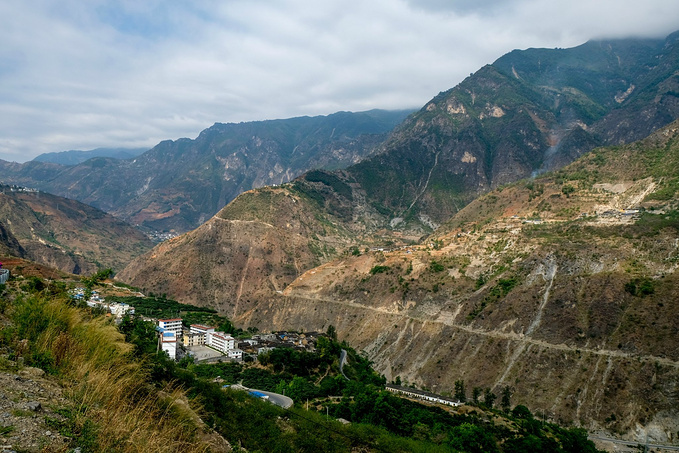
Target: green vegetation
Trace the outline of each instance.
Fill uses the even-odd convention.
[[[369,271],[371,275],[373,275],[386,272],[392,269],[388,266],[380,265],[375,265]]]
[[[655,292],[655,286],[654,281],[648,278],[635,278],[625,284],[625,291],[634,296],[640,297],[650,295]]]
[[[441,264],[434,260],[432,260],[429,267],[430,271],[436,273],[441,272],[445,270],[445,266]]]
[[[306,173],[304,177],[308,182],[320,182],[332,188],[335,192],[351,201],[353,198],[351,187],[333,174],[328,172],[317,170],[313,170]]]

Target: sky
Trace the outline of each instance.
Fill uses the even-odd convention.
[[[470,74],[513,49],[572,47],[591,39],[626,37],[663,37],[679,28],[679,0],[336,0],[86,0],[3,0],[0,4],[0,159],[23,162],[45,152],[104,147],[152,147],[162,140],[195,136],[216,122],[235,122],[331,114],[337,111],[419,108],[439,92],[452,88]]]

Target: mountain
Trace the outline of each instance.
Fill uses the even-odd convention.
[[[75,150],[46,153],[41,154],[32,160],[42,162],[49,162],[67,166],[76,165],[94,157],[109,157],[117,159],[131,159],[149,150],[147,148],[96,148],[96,149],[85,151]]]
[[[151,241],[136,229],[106,213],[82,203],[43,192],[31,191],[19,187],[0,186],[0,252],[5,255],[28,259],[44,265],[53,267],[65,272],[77,274],[91,274],[102,268],[122,269],[131,259],[149,250],[152,246]]]
[[[217,307],[242,325],[270,329],[323,330],[335,325],[339,336],[366,353],[388,380],[397,378],[438,391],[451,391],[456,380],[465,380],[467,387],[499,389],[510,385],[518,402],[558,420],[643,439],[646,432],[656,441],[672,441],[679,418],[676,412],[679,371],[677,308],[676,238],[679,233],[679,122],[675,122],[644,140],[628,145],[597,149],[561,170],[500,187],[473,201],[420,244],[396,243],[366,249],[365,245],[378,242],[352,214],[361,204],[360,200],[347,211],[335,193],[358,195],[331,173],[317,172],[280,187],[252,191],[239,197],[218,215],[196,231],[167,242],[135,261],[118,276],[123,280],[159,292],[177,293],[182,300]],[[332,238],[344,238],[333,253],[317,253]]]
[[[162,142],[147,152],[132,160],[97,157],[69,167],[34,161],[23,164],[0,162],[0,179],[8,183],[37,188],[84,202],[148,229],[185,231],[195,228],[211,217],[239,194],[256,187],[287,182],[305,171],[316,168],[336,169],[355,163],[368,154],[410,111],[373,110],[359,113],[341,112],[326,116],[308,117],[234,124],[217,124],[203,131],[195,140],[183,139]]]
[[[466,386],[498,389],[510,385],[518,402],[538,412],[547,411],[551,418],[643,439],[645,434],[661,442],[676,440],[679,371],[678,316],[677,236],[679,232],[679,121],[642,141],[621,147],[599,149],[561,170],[495,190],[468,205],[420,245],[342,256],[305,272],[279,294],[234,308],[237,323],[266,329],[289,328],[319,330],[334,324],[340,337],[365,352],[387,379],[400,379],[439,391],[451,391],[456,380],[466,380]]]
[[[663,40],[627,40],[593,41],[571,49],[533,49],[512,52],[484,67],[455,87],[438,95],[400,125],[375,155],[347,169],[347,182],[359,184],[373,204],[386,214],[393,227],[430,231],[480,194],[519,179],[561,167],[598,145],[615,144],[641,139],[679,117],[679,50],[678,33]]]

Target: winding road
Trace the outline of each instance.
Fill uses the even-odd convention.
[[[292,399],[284,395],[279,394],[262,390],[254,389],[245,389],[248,391],[256,391],[268,396],[268,401],[272,403],[285,409],[292,407],[294,403]]]

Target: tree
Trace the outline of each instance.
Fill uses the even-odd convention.
[[[568,198],[570,198],[570,195],[574,193],[575,192],[575,188],[571,185],[567,184],[562,187],[562,193]]]
[[[453,428],[450,433],[450,444],[454,449],[470,453],[490,453],[499,451],[495,440],[490,432],[482,427],[469,423],[464,423]]]
[[[517,405],[512,411],[512,415],[518,419],[531,420],[533,419],[533,416],[530,410],[524,405]]]
[[[337,336],[336,329],[333,324],[329,325],[327,329],[326,334],[328,337],[329,338],[335,341],[337,340]]]
[[[458,401],[462,402],[466,402],[466,393],[465,389],[464,380],[459,380],[455,381],[455,391],[454,396]]]
[[[512,391],[510,387],[509,386],[505,386],[502,392],[501,402],[501,406],[504,412],[508,412],[511,407],[511,401]]]
[[[484,396],[484,403],[487,408],[492,409],[495,401],[497,397],[496,396],[491,390],[490,388],[486,388]]]
[[[482,389],[479,387],[474,387],[473,389],[472,396],[472,400],[473,404],[478,406],[480,402],[480,397],[482,393]]]

